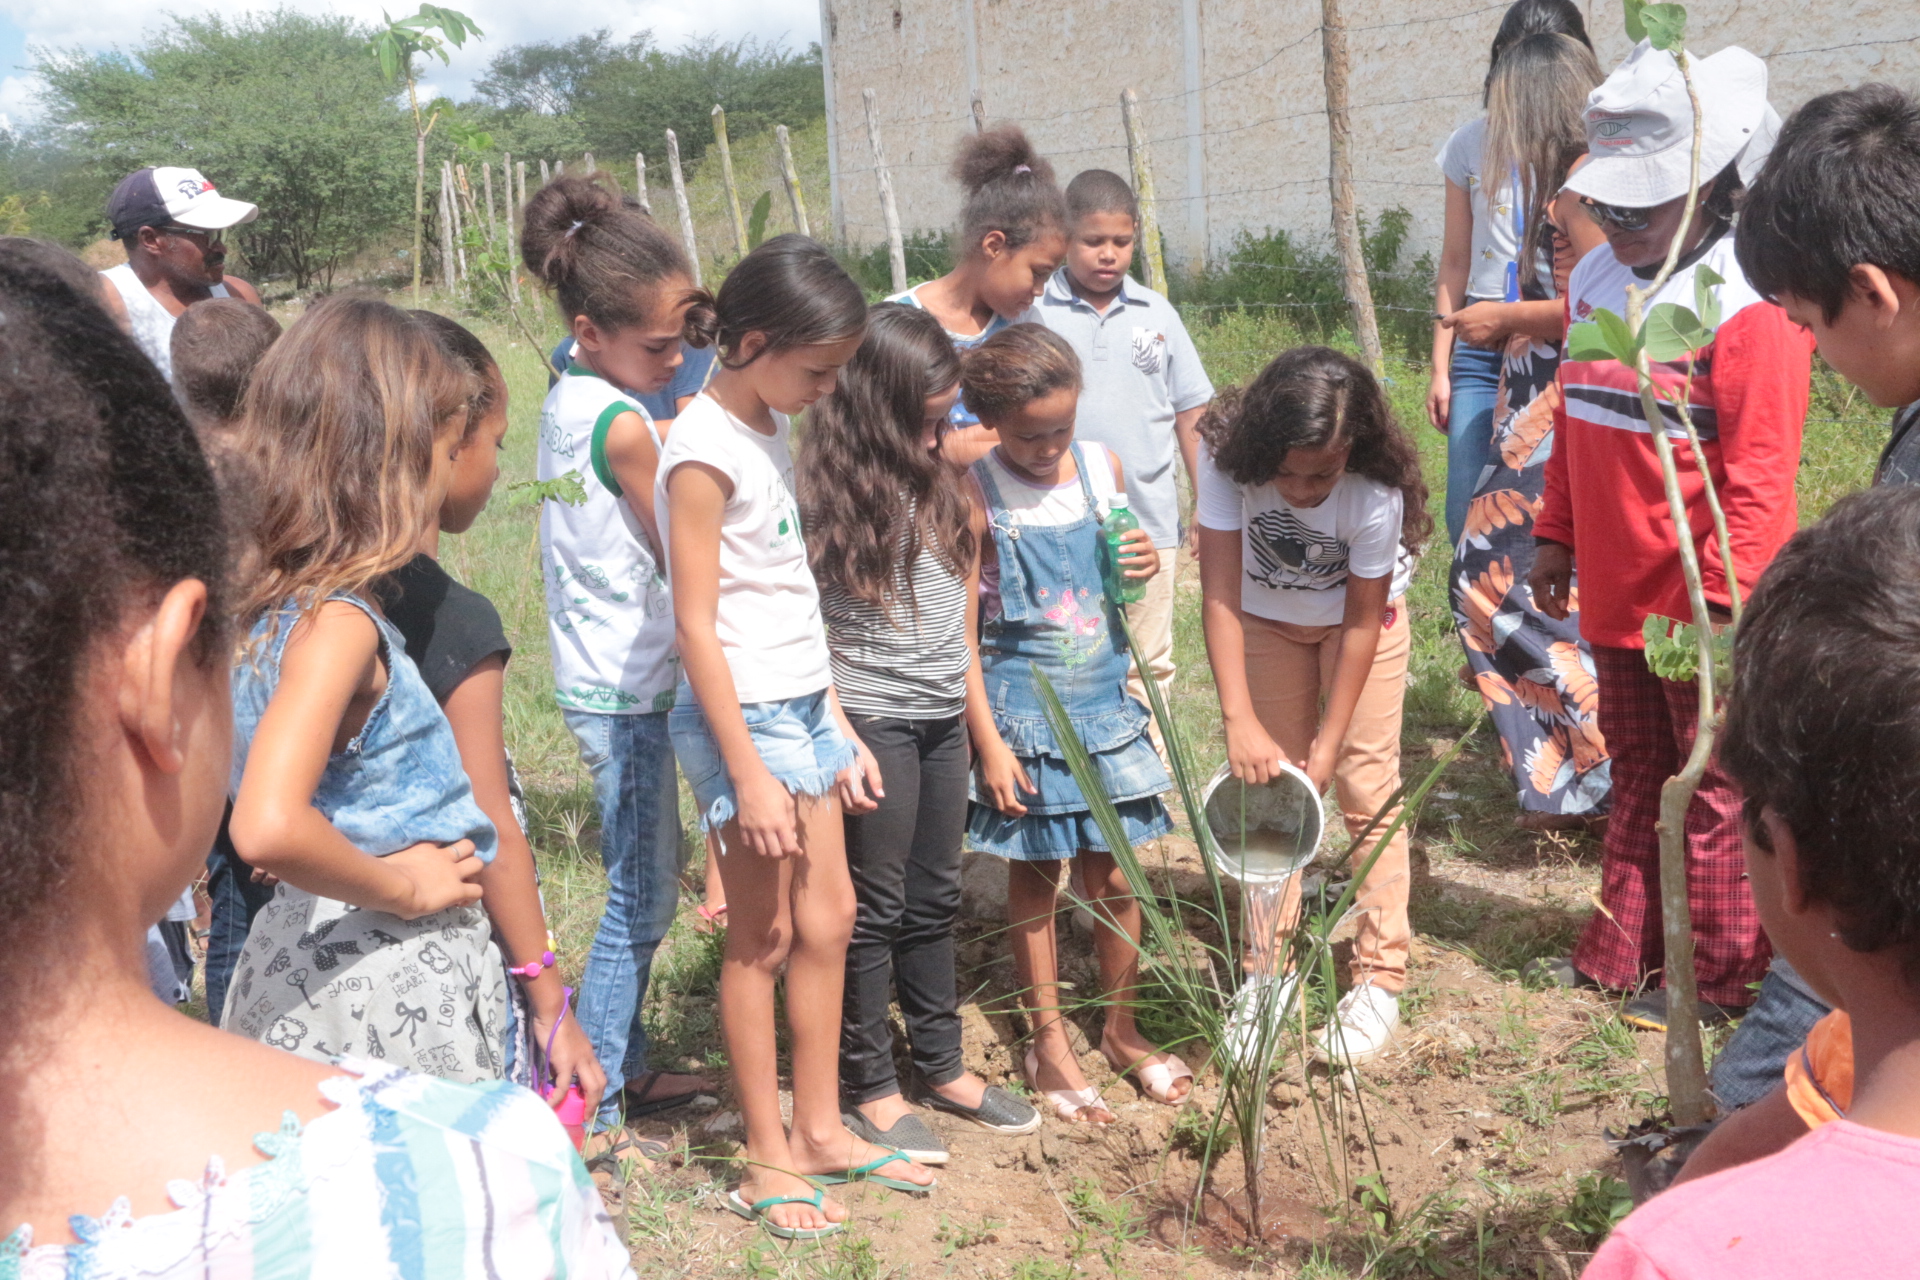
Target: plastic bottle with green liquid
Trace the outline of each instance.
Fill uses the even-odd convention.
[[[1122,604],[1134,603],[1143,599],[1146,591],[1146,579],[1123,577],[1121,556],[1123,539],[1132,531],[1140,527],[1127,504],[1127,494],[1117,491],[1109,500],[1108,513],[1101,526],[1106,548],[1104,584],[1109,601]]]

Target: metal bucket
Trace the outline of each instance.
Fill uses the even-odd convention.
[[[1283,761],[1279,773],[1265,784],[1248,785],[1235,778],[1224,763],[1208,783],[1204,793],[1204,823],[1195,824],[1202,832],[1205,851],[1220,874],[1249,886],[1281,885],[1311,862],[1322,838],[1325,820],[1320,794],[1302,770]]]

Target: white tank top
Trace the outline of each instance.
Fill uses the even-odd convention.
[[[134,341],[149,357],[167,380],[171,383],[171,335],[177,319],[148,290],[135,273],[130,263],[123,263],[101,273],[114,286],[124,303]],[[211,286],[210,293],[213,297],[232,297],[224,283]]]

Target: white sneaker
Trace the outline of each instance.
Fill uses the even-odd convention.
[[[1299,973],[1289,973],[1278,978],[1255,975],[1247,978],[1233,997],[1224,1031],[1225,1052],[1246,1071],[1258,1071],[1279,1051],[1285,1022],[1297,1006],[1300,995]]]
[[[1324,1062],[1349,1066],[1367,1063],[1383,1055],[1398,1042],[1400,1027],[1398,996],[1376,988],[1369,981],[1352,988],[1339,1002],[1335,1016],[1317,1037],[1316,1057]]]

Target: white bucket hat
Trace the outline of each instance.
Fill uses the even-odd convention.
[[[1629,208],[1649,208],[1684,196],[1688,188],[1693,138],[1693,113],[1682,74],[1673,55],[1643,40],[1589,97],[1585,117],[1590,159],[1567,182],[1565,188],[1600,203]],[[1782,123],[1767,99],[1768,67],[1757,55],[1731,46],[1701,60],[1689,55],[1696,92],[1705,118],[1699,169],[1702,186],[1737,160],[1743,181],[1750,181],[1764,163]]]

